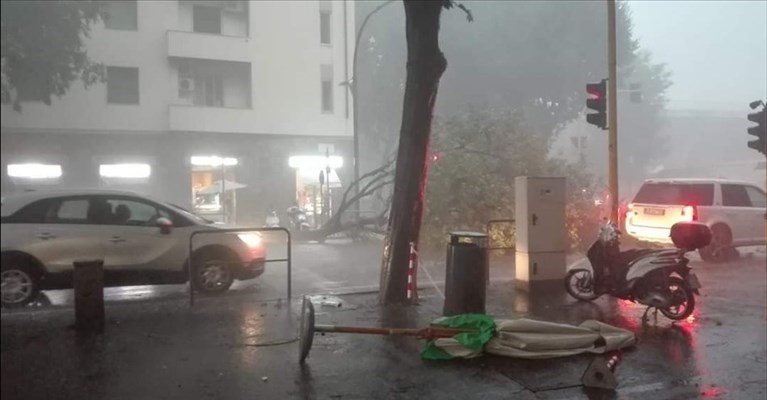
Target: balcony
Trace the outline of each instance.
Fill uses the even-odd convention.
[[[179,105],[171,105],[169,108],[169,129],[173,131],[202,132],[252,133],[253,128],[253,110],[245,108],[230,108],[206,107]]]
[[[239,62],[250,62],[249,38],[238,36],[231,36],[193,32],[177,31],[169,30],[167,33],[168,57],[176,57],[200,59],[219,60]]]

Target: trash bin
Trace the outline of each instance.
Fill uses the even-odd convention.
[[[445,298],[443,310],[443,315],[448,316],[469,313],[485,313],[486,286],[488,278],[487,234],[475,232],[449,232],[450,239],[447,248],[447,258],[445,292]]]

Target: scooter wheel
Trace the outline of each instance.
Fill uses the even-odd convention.
[[[692,290],[684,279],[674,276],[668,278],[669,291],[675,296],[684,296],[685,300],[679,304],[674,306],[660,309],[661,313],[668,318],[672,320],[683,320],[689,317],[693,313],[695,306],[695,298]]]
[[[592,301],[600,296],[595,291],[594,279],[591,271],[587,269],[574,269],[569,271],[564,280],[565,288],[568,294],[579,301]]]

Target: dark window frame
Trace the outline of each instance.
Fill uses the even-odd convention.
[[[112,1],[108,1],[105,7],[105,14],[103,18],[105,28],[110,30],[129,31],[138,31],[138,0],[114,0]],[[114,20],[110,17],[109,13],[111,6],[118,3],[127,4],[132,4],[132,8],[122,8],[121,11],[128,10],[129,13],[126,18],[127,24],[120,24],[114,25]]]
[[[642,185],[631,203],[645,204],[666,205],[684,205],[693,204],[697,206],[712,206],[714,203],[714,198],[715,188],[713,183],[686,183],[664,182],[649,182]],[[669,193],[663,191],[669,189],[675,189],[679,192],[677,196],[670,197],[682,197],[682,200],[667,201]]]
[[[209,6],[200,5],[194,4],[192,12],[192,30],[197,33],[218,34],[218,35],[222,34],[222,12],[221,8]],[[213,23],[214,19],[212,18],[213,14],[218,14],[218,21],[217,26]],[[211,19],[203,18],[207,17]]]
[[[746,190],[747,185],[737,184],[721,184],[722,204],[725,207],[753,207],[749,196]],[[738,192],[731,191],[736,189]]]
[[[46,198],[42,199],[36,200],[22,207],[9,216],[3,218],[2,223],[27,224],[41,224],[45,223],[45,218],[47,213],[50,208],[52,199]]]
[[[758,188],[754,186],[745,186],[745,189],[751,203],[751,207],[758,208],[763,208],[767,207],[767,194],[765,194],[765,192]],[[752,197],[749,193],[749,191],[752,191],[758,193],[763,203],[761,205],[759,204],[755,205]]]
[[[334,101],[333,84],[332,80],[322,79],[321,84],[321,109],[322,113],[327,114],[334,114]]]
[[[140,72],[138,67],[112,66],[107,66],[106,82],[107,90],[107,104],[132,105],[140,105]],[[115,77],[125,78],[127,75],[120,76],[120,74],[135,73],[135,89],[131,87],[130,83],[126,84],[127,81],[118,82]]]
[[[329,10],[320,10],[320,44],[327,46],[332,46],[332,12]]]

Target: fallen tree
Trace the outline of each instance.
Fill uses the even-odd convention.
[[[355,239],[362,239],[366,233],[384,234],[391,202],[391,195],[381,201],[380,209],[376,210],[370,216],[362,216],[359,211],[355,212],[352,207],[363,199],[375,196],[381,197],[387,187],[394,183],[394,172],[395,158],[392,157],[383,165],[362,175],[358,180],[351,182],[344,192],[342,199],[330,218],[319,228],[315,230],[300,232],[294,234],[298,239],[311,240],[322,242],[331,236],[343,233]]]

